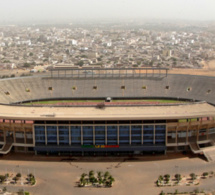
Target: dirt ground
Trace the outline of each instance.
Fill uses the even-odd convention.
[[[203,69],[179,69],[175,68],[168,71],[169,74],[183,74],[196,75],[211,76],[215,76],[215,60],[210,60],[212,61],[206,61],[202,62],[204,65]]]

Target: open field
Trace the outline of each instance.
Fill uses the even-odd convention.
[[[159,175],[169,174],[173,176],[177,173],[183,175],[187,175],[193,172],[194,173],[199,174],[205,171],[215,171],[215,163],[208,163],[201,159],[193,156],[185,156],[181,154],[174,154],[175,158],[171,159],[172,155],[170,154],[159,156],[153,156],[127,159],[118,157],[114,158],[106,157],[106,161],[101,161],[101,158],[97,157],[93,157],[83,158],[82,161],[77,161],[76,158],[43,156],[26,155],[26,154],[20,156],[16,154],[16,158],[12,155],[0,158],[1,173],[10,172],[21,172],[24,174],[31,172],[34,174],[38,182],[35,186],[24,187],[19,185],[15,186],[7,186],[8,190],[15,191],[22,188],[30,192],[34,195],[48,195],[71,194],[86,195],[84,194],[93,195],[123,195],[128,195],[132,194],[139,195],[158,195],[162,190],[165,192],[174,192],[176,188],[180,191],[191,191],[195,189],[214,190],[214,178],[204,180],[197,186],[186,186],[164,187],[156,187],[155,182]],[[80,188],[76,187],[76,183],[83,172],[89,172],[90,170],[106,172],[104,171],[109,171],[116,180],[112,188]],[[64,159],[64,161],[60,161],[60,159]],[[1,184],[0,187],[4,187]]]

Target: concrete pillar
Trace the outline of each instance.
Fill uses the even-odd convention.
[[[197,132],[197,136],[196,140],[198,143],[199,139],[199,135],[200,125],[198,125]]]
[[[189,136],[188,135],[189,133],[190,121],[187,126],[187,140],[186,140],[188,144],[189,140]]]
[[[83,126],[81,124],[81,145],[83,145]]]
[[[167,145],[168,141],[168,126],[166,122],[165,127],[165,145]]]
[[[186,143],[188,143],[188,135],[189,125],[187,125],[186,134]]]
[[[24,143],[26,144],[27,143],[26,138],[26,130],[24,128]]]
[[[47,128],[45,124],[45,145],[47,145]]]
[[[175,142],[177,145],[178,141],[178,132],[179,124],[178,122],[176,129],[176,142]]]
[[[57,145],[59,145],[59,126],[57,126]]]
[[[117,143],[119,146],[119,124],[117,127]]]
[[[209,125],[208,123],[206,131],[206,136],[208,140],[209,138]]]
[[[4,142],[6,142],[6,135],[7,131],[5,130],[3,130],[4,136]]]
[[[93,124],[93,145],[95,145],[95,126]]]
[[[105,123],[105,145],[107,145],[107,125]]]
[[[16,133],[14,129],[13,131],[13,140],[15,144],[16,142]]]
[[[71,147],[71,126],[69,126],[69,144]]]
[[[32,126],[32,134],[33,144],[35,147],[35,129],[33,124]]]
[[[142,128],[141,141],[142,146],[143,145],[143,141],[144,133],[144,129],[143,124],[142,126],[141,124]]]
[[[132,137],[131,132],[131,125],[129,125],[129,143],[131,146],[131,137],[132,139],[131,135]]]

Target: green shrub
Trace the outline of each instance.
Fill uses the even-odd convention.
[[[0,175],[0,183],[3,183],[5,181],[6,177],[4,175]]]
[[[203,175],[205,177],[209,175],[208,172],[204,172]]]
[[[19,177],[21,177],[21,173],[17,173],[16,176],[17,177],[21,178]]]

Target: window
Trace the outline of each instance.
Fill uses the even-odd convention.
[[[121,86],[121,89],[125,89],[125,86]]]
[[[52,91],[54,89],[52,87],[48,87],[48,90]]]
[[[93,86],[93,89],[96,90],[97,90],[97,86]]]
[[[169,88],[169,86],[167,86],[164,88],[168,90]]]

